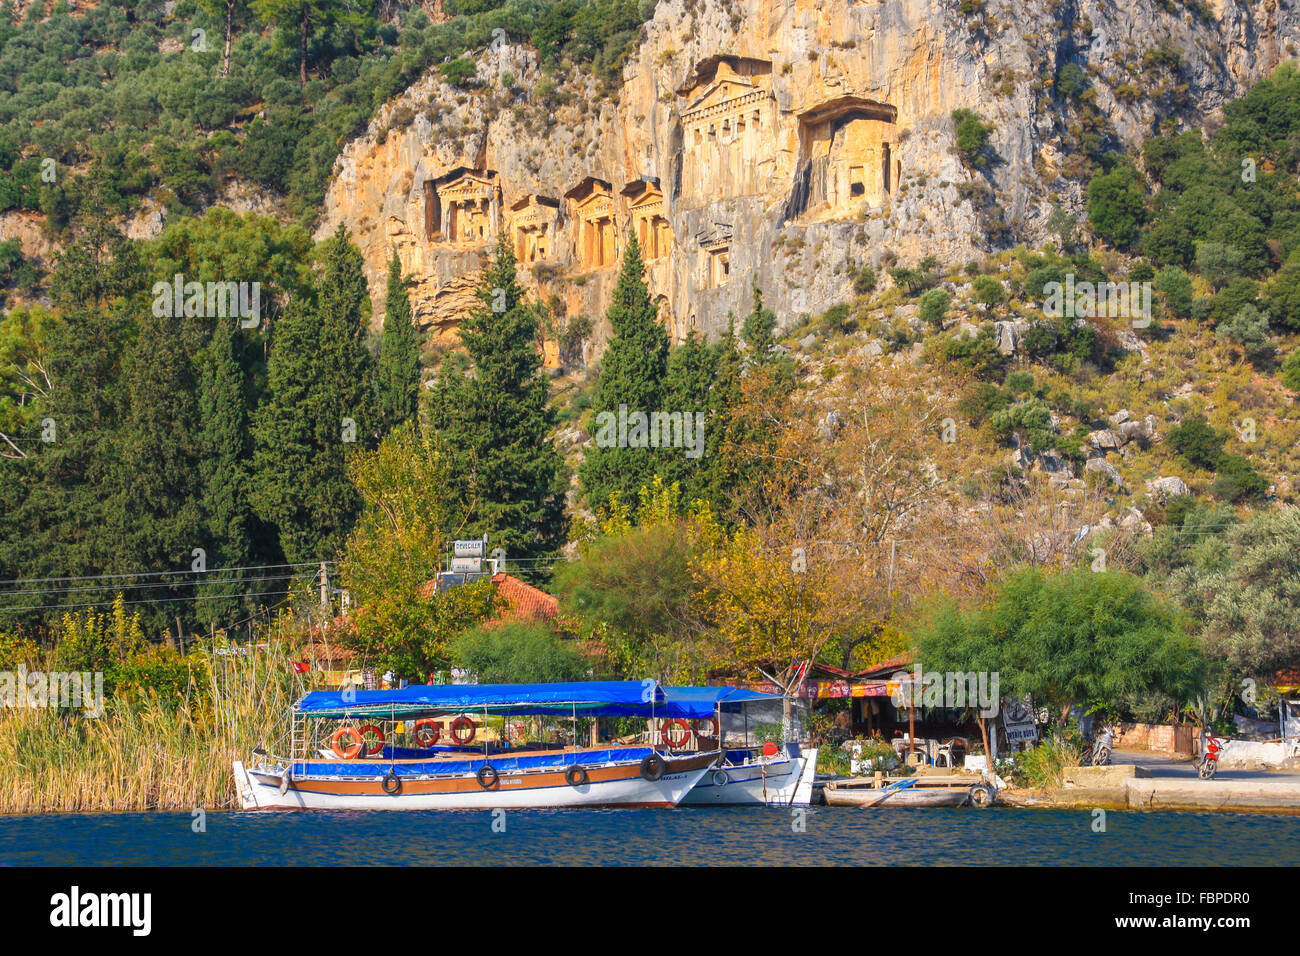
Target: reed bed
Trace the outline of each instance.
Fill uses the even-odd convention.
[[[285,646],[273,643],[241,656],[223,656],[211,645],[195,649],[189,656],[191,680],[185,696],[177,700],[150,696],[108,699],[103,716],[92,718],[75,709],[0,707],[0,813],[221,809],[238,806],[230,763],[243,758],[259,743],[273,744],[289,706],[300,692]]]

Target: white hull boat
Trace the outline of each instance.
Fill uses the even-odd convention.
[[[784,752],[766,760],[756,753],[729,751],[724,765],[711,767],[682,801],[682,805],[807,805],[811,802],[813,781],[816,771],[816,750],[802,750],[795,744],[788,744]]]

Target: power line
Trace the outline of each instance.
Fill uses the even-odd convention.
[[[134,601],[124,601],[123,605],[161,604],[205,600],[234,600],[247,597],[266,597],[293,594],[292,590],[255,593],[250,592],[240,595],[199,595],[181,598],[157,598]],[[9,611],[46,610],[62,610],[76,608],[112,606],[116,601],[106,601],[54,606],[39,605],[16,607],[0,607],[0,613]]]
[[[201,578],[192,582],[171,582],[132,584],[115,583],[59,588],[0,591],[0,599],[17,595],[38,595],[102,591],[109,590],[128,590],[137,591],[150,589],[195,586],[209,586],[290,580],[294,579],[298,575],[261,575],[254,578],[230,578],[222,580],[212,580]]]
[[[19,584],[48,583],[146,577],[157,577],[187,574],[200,574],[220,572],[231,572],[248,570],[279,569],[305,567],[318,567],[322,563],[333,565],[334,561],[312,561],[297,563],[215,568],[200,572],[191,569],[162,571],[39,578],[23,578],[0,580],[0,585]]]

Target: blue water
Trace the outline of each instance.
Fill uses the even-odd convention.
[[[793,832],[794,817],[790,809],[724,807],[665,810],[513,810],[494,817],[490,811],[414,812],[207,813],[206,832],[194,833],[189,813],[60,814],[0,817],[0,865],[160,865],[164,866],[323,865],[643,865],[647,864],[1044,865],[1295,865],[1300,863],[1300,816],[1178,813],[1108,812],[1104,833],[1094,833],[1092,811],[996,808],[902,809],[873,813],[854,808],[804,807],[804,832]]]

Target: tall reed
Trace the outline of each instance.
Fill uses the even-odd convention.
[[[230,764],[233,759],[243,759],[259,743],[273,744],[287,710],[300,691],[291,669],[286,645],[273,642],[242,656],[219,655],[211,644],[190,653],[190,684],[182,699],[166,699],[154,694],[108,699],[102,717],[86,717],[81,711],[46,707],[0,707],[0,813],[131,811],[158,809],[217,809],[238,806]]]

